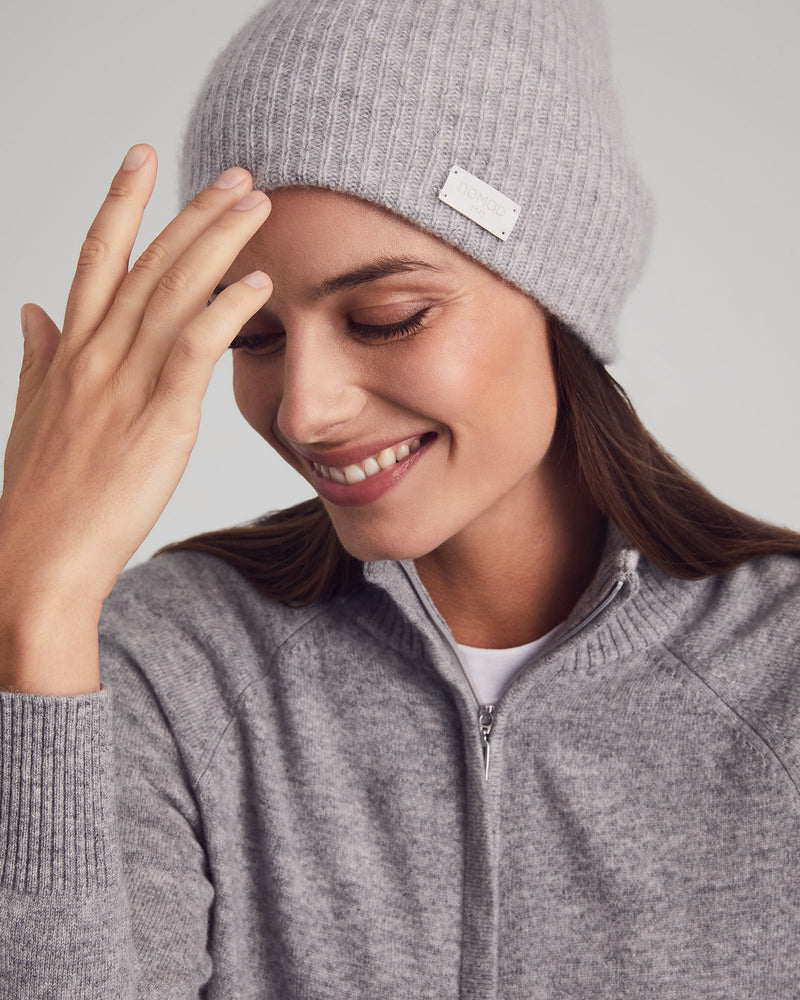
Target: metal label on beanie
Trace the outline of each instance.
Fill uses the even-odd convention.
[[[504,242],[508,238],[519,216],[520,206],[479,178],[459,166],[453,166],[444,185],[439,193],[439,199]]]

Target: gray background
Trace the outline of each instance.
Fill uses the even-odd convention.
[[[622,318],[622,361],[613,368],[651,430],[678,459],[722,498],[759,516],[800,529],[800,474],[796,457],[798,341],[797,321],[800,148],[798,117],[800,6],[791,0],[610,0],[611,33],[629,140],[657,201],[657,228],[648,267]],[[184,118],[209,61],[258,3],[246,0],[201,5],[189,0],[73,0],[68,4],[29,0],[4,12],[0,62],[4,99],[2,177],[3,254],[0,329],[0,434],[4,441],[11,418],[21,347],[17,310],[24,300],[38,301],[60,322],[78,245],[127,146],[147,140],[160,152],[160,180],[144,227],[143,240],[154,235],[172,215],[176,202],[176,153]],[[177,494],[137,557],[143,558],[165,542],[205,529],[235,523],[310,495],[308,487],[263,444],[237,414],[230,390],[230,357],[223,359],[208,394],[200,440]]]

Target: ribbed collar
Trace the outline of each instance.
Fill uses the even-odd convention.
[[[657,643],[678,622],[693,599],[697,588],[705,586],[706,581],[683,581],[668,576],[648,562],[616,525],[610,523],[602,557],[592,581],[554,636],[553,641],[542,655],[542,661],[557,658],[561,668],[576,669],[592,672],[602,664]],[[420,638],[440,665],[457,660],[450,631],[426,591],[412,561],[365,563],[364,580],[391,600],[368,601],[370,624],[381,632],[387,642],[405,652],[419,651]],[[452,678],[451,669],[443,671]]]

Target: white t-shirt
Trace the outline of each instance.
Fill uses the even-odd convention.
[[[516,647],[496,649],[484,649],[458,644],[458,650],[467,675],[482,705],[496,704],[516,673],[548,644],[556,629],[529,643]]]

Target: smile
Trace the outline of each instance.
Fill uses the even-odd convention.
[[[322,477],[342,485],[353,485],[360,483],[373,476],[402,462],[420,449],[422,443],[419,437],[393,447],[386,447],[375,455],[369,457],[362,462],[352,464],[342,467],[326,466],[316,462],[312,463],[314,470]]]

